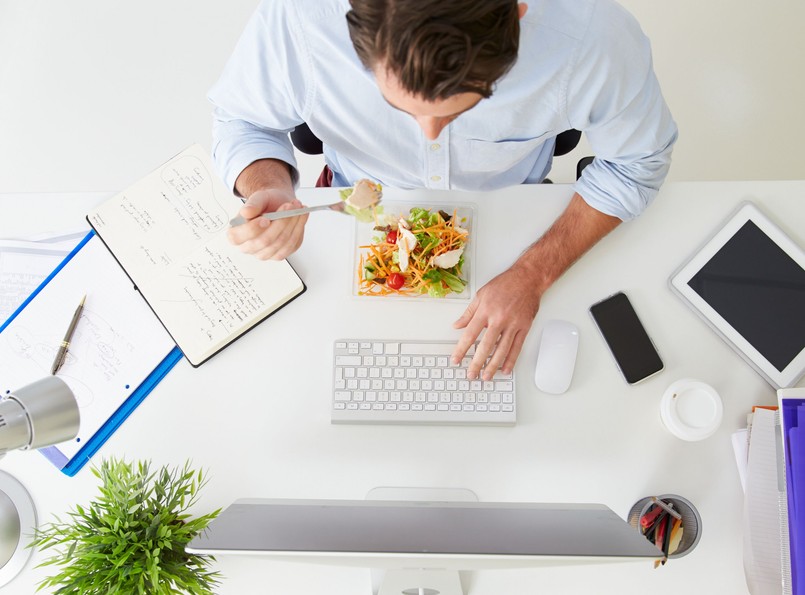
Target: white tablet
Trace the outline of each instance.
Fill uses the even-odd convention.
[[[744,203],[729,220],[670,280],[671,287],[775,388],[791,387],[805,374],[805,252],[751,203]]]

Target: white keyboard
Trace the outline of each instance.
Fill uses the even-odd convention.
[[[337,423],[461,424],[476,425],[513,425],[516,421],[515,379],[513,374],[503,374],[499,370],[491,381],[467,380],[467,368],[476,347],[471,348],[461,365],[452,365],[449,360],[456,342],[339,339],[334,343],[334,376],[331,421]]]

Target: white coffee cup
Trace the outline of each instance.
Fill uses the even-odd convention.
[[[723,404],[717,391],[706,383],[692,379],[681,379],[670,385],[662,397],[660,411],[662,420],[667,429],[678,438],[688,441],[696,441],[705,439],[715,433],[721,423],[723,415]]]

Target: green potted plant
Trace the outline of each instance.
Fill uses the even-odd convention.
[[[184,546],[208,524],[221,510],[192,519],[187,511],[197,500],[199,491],[207,482],[201,471],[193,471],[187,461],[181,470],[164,466],[152,473],[150,461],[142,461],[134,465],[121,460],[104,460],[91,470],[102,482],[99,496],[85,508],[78,505],[69,513],[70,521],[62,522],[59,518],[38,528],[33,545],[43,550],[55,548],[53,556],[42,562],[39,566],[59,566],[59,572],[41,582],[38,589],[51,588],[56,595],[80,593],[84,595],[115,594],[165,595],[178,593],[211,594],[218,583],[219,573],[208,570],[212,558],[185,553]]]

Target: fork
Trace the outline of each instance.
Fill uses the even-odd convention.
[[[275,220],[297,216],[311,212],[321,210],[330,210],[343,213],[347,204],[344,200],[339,200],[338,202],[330,204],[307,207],[296,209],[263,213],[261,217],[271,220]],[[230,220],[230,226],[240,225],[248,221],[239,215]]]

